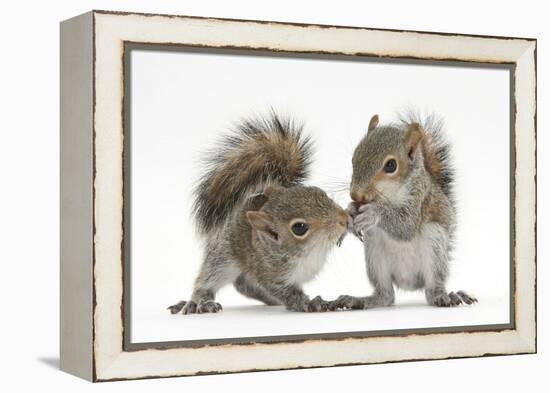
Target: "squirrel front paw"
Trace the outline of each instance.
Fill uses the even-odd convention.
[[[181,301],[176,304],[168,307],[168,309],[171,313],[172,314],[176,314],[181,312],[183,314],[193,314],[197,312],[197,304],[193,301]]]
[[[197,313],[201,314],[202,313],[216,313],[222,311],[222,307],[220,303],[218,303],[213,300],[208,300],[206,301],[202,301],[198,304],[197,309]]]
[[[348,221],[347,230],[360,240],[363,241],[363,237],[361,232],[356,230],[355,226],[354,225],[354,219],[359,213],[358,208],[358,204],[354,202],[350,202],[347,207],[346,210],[347,215],[348,213]]]
[[[324,312],[328,310],[329,310],[329,302],[322,299],[321,296],[316,296],[314,299],[309,302],[308,307],[308,312]]]
[[[303,312],[324,312],[329,310],[329,302],[324,300],[320,296],[316,296],[313,300],[303,299],[299,301],[292,304],[287,305],[287,309],[292,311]]]
[[[363,309],[365,305],[364,298],[360,297],[356,297],[348,295],[340,295],[336,300],[329,302],[329,310],[337,310],[358,309]]]
[[[193,301],[181,301],[174,305],[168,307],[168,310],[170,310],[171,314],[176,314],[180,312],[185,315],[199,313],[197,314],[208,313],[216,313],[222,311],[222,307],[220,303],[218,303],[213,300],[208,300],[204,301],[200,301],[198,304]]]
[[[381,214],[382,213],[380,207],[372,203],[361,205],[358,209],[358,214],[353,217],[353,226],[356,232],[362,233],[367,231],[377,225],[380,220]]]
[[[351,201],[353,202],[350,202],[345,210],[346,210],[346,212],[352,219],[359,214],[359,210],[358,209],[360,205],[359,205],[355,202]]]
[[[181,301],[176,304],[172,305],[167,308],[171,313],[172,314],[176,314],[180,312],[186,306],[187,302],[188,301]]]

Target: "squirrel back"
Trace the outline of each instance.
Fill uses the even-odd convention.
[[[230,133],[222,137],[215,148],[209,152],[208,157],[204,160],[205,170],[204,176],[195,189],[195,198],[193,209],[199,231],[205,234],[222,226],[232,214],[250,195],[262,191],[267,185],[278,185],[286,187],[300,184],[307,177],[312,154],[311,140],[302,134],[303,127],[288,118],[283,118],[272,111],[269,116],[244,120]]]

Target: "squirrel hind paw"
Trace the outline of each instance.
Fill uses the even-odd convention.
[[[462,304],[470,305],[479,301],[474,297],[470,296],[463,291],[458,291],[456,292],[451,292],[447,294],[446,293],[442,293],[436,296],[433,300],[433,305],[439,307],[454,307],[458,306]]]
[[[457,296],[454,292],[452,292],[448,294],[446,293],[442,293],[436,296],[435,297],[432,304],[437,307],[453,307],[458,305],[463,302]]]

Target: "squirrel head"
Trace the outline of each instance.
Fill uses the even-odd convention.
[[[307,249],[307,245],[318,245],[323,243],[334,244],[345,235],[348,221],[347,213],[331,199],[327,195],[324,191],[316,187],[294,186],[289,188],[270,186],[262,193],[260,198],[264,200],[260,209],[246,211],[246,217],[252,229],[262,240],[275,247],[279,246],[286,251],[299,251]]]
[[[353,172],[350,190],[350,195],[353,201],[359,204],[367,203],[374,201],[396,203],[402,198],[406,197],[407,189],[404,185],[414,169],[423,165],[422,140],[425,134],[418,123],[410,123],[404,127],[390,125],[386,126],[379,126],[379,120],[378,115],[374,115],[370,121],[367,134],[361,141],[355,150],[352,158]]]

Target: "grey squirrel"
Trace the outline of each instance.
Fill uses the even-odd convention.
[[[283,119],[273,111],[269,117],[242,121],[233,133],[225,136],[206,162],[206,174],[195,190],[194,214],[200,233],[207,236],[204,257],[190,301],[182,301],[169,307],[172,314],[213,313],[221,311],[222,307],[215,299],[216,292],[224,285],[232,283],[241,294],[269,305],[283,305],[289,310],[304,312],[328,311],[329,303],[318,296],[311,301],[300,286],[314,277],[323,268],[328,251],[345,237],[349,222],[349,215],[320,189],[302,185],[308,174],[312,153],[311,140],[303,135],[302,128],[290,119]]]
[[[348,208],[355,233],[363,238],[368,278],[373,287],[373,294],[365,297],[341,296],[330,304],[330,309],[362,309],[393,305],[395,298],[394,286],[408,290],[424,289],[426,298],[430,305],[444,307],[473,303],[478,301],[463,291],[447,292],[446,283],[449,273],[449,261],[454,239],[456,210],[453,189],[454,172],[450,162],[450,148],[443,135],[442,122],[431,115],[423,122],[413,116],[396,124],[380,125],[376,114],[370,121],[367,134],[355,149],[352,160],[353,171],[350,192],[352,200]]]

